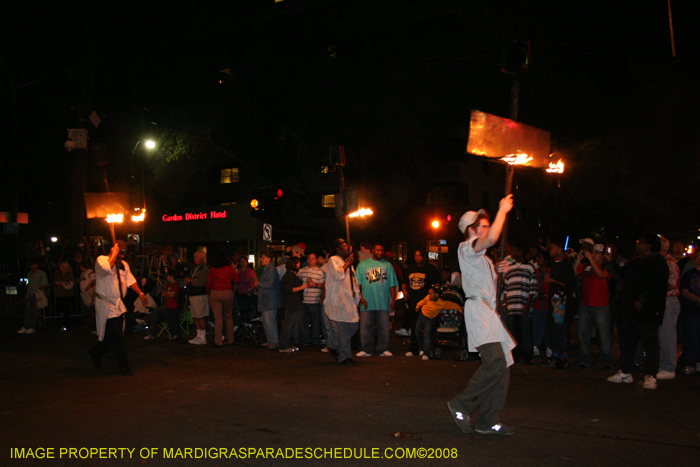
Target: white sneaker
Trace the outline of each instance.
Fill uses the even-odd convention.
[[[206,338],[202,338],[201,336],[198,336],[193,339],[188,341],[188,343],[195,345],[206,345]]]
[[[421,357],[424,355],[424,351],[421,350],[419,353],[419,357],[420,355]]]
[[[631,374],[629,374],[623,373],[620,369],[616,374],[612,376],[607,378],[607,381],[615,383],[633,383],[633,378]]]
[[[416,355],[409,351],[410,352],[408,352],[404,355],[407,357],[412,357],[416,356]]]
[[[363,351],[359,351],[361,352],[356,353],[356,357],[370,357],[373,355],[368,353],[367,353]]]
[[[321,349],[321,352],[327,353],[331,350],[327,347],[325,347]]]
[[[651,375],[645,375],[643,386],[644,389],[650,389],[652,390],[657,388],[657,381],[655,377]]]
[[[534,347],[533,350],[533,356],[540,356],[540,351],[538,347]]]
[[[384,357],[391,357],[394,355],[389,351],[388,350],[384,352],[379,356]]]
[[[424,355],[420,358],[423,358],[421,359],[425,361],[429,360],[429,357],[426,355]]]
[[[656,378],[658,380],[667,380],[674,379],[676,376],[675,372],[670,372],[662,370],[657,373]]]
[[[546,352],[546,356],[547,358],[551,358],[552,354],[552,349],[549,347],[547,347]]]
[[[156,337],[149,334],[143,337],[145,338],[143,339],[148,340],[152,340],[156,339]]]
[[[28,330],[26,328],[22,327],[21,329],[17,331],[18,334],[22,334],[27,333]]]
[[[404,328],[395,331],[395,335],[401,337],[410,337],[411,335],[411,331]]]
[[[34,334],[36,332],[34,328],[30,328],[26,330],[26,334]]]

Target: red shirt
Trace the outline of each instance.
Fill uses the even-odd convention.
[[[174,297],[166,297],[166,309],[175,309],[179,308],[179,295],[180,287],[177,282],[166,284],[165,289],[166,292],[174,292]]]
[[[211,267],[209,272],[207,286],[207,295],[212,290],[233,290],[234,285],[239,282],[239,277],[237,271],[227,264],[226,266],[219,268]]]
[[[582,277],[581,296],[581,303],[586,306],[596,307],[609,306],[609,292],[608,283],[610,276],[604,279],[600,278],[595,272],[590,264],[580,264],[576,272]],[[601,263],[600,268],[604,272],[607,268]]]

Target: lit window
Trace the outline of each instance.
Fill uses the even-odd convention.
[[[221,169],[221,184],[235,183],[239,182],[239,168],[230,168],[226,169]]]
[[[335,208],[335,194],[329,194],[327,195],[323,195],[322,198],[322,207],[327,208]]]

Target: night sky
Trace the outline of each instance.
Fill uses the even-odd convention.
[[[2,185],[2,210],[29,211],[33,235],[58,225],[70,197],[71,156],[63,148],[67,128],[75,127],[94,110],[103,121],[91,134],[91,143],[107,143],[110,162],[107,167],[111,190],[130,189],[131,149],[147,133],[161,138],[166,128],[178,128],[180,141],[148,170],[161,173],[178,156],[204,161],[220,148],[266,173],[260,181],[317,162],[330,144],[342,143],[356,152],[356,165],[347,167],[349,176],[360,176],[371,162],[371,177],[382,178],[410,160],[425,158],[426,139],[435,128],[467,125],[471,108],[508,117],[510,110],[510,76],[500,72],[502,45],[514,40],[530,41],[532,63],[521,79],[519,121],[552,132],[553,149],[567,160],[569,170],[561,179],[562,221],[567,230],[584,233],[604,228],[607,236],[631,236],[644,229],[658,230],[673,238],[692,239],[699,226],[695,189],[700,162],[698,67],[700,63],[700,8],[698,2],[671,0],[676,54],[673,58],[666,0],[639,2],[500,0],[366,1],[257,0],[144,2],[65,2],[40,8],[4,7],[0,81],[1,116],[6,145],[3,158],[13,175]],[[99,189],[99,173],[89,175],[88,188]]]

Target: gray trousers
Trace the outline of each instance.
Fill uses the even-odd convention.
[[[467,388],[451,400],[452,406],[470,415],[478,409],[478,414],[475,420],[476,428],[487,429],[498,423],[498,415],[504,406],[507,394],[510,376],[510,370],[507,366],[501,343],[488,343],[476,348],[481,356],[482,363],[469,381]]]
[[[338,353],[337,358],[339,362],[346,360],[351,358],[351,340],[353,336],[359,328],[359,323],[357,322],[352,323],[336,321],[338,336],[338,347],[337,349]]]

